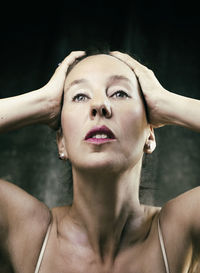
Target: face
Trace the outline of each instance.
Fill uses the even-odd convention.
[[[59,142],[59,148],[71,162],[73,167],[84,169],[90,169],[107,168],[115,170],[121,170],[133,167],[142,157],[144,145],[148,137],[150,130],[146,118],[146,113],[136,77],[132,70],[126,64],[114,57],[102,54],[88,57],[78,63],[67,76],[64,89],[64,100],[61,117],[62,135]],[[111,130],[115,137],[112,141],[108,141],[100,143],[86,141],[85,138],[88,132],[96,126],[105,126]]]

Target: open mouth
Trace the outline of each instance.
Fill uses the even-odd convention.
[[[87,133],[86,137],[85,138],[86,141],[89,142],[98,144],[107,142],[112,141],[116,139],[114,134],[113,133],[109,128],[105,126],[100,126],[102,127],[95,127]]]

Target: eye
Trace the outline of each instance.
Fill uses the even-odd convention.
[[[130,97],[126,92],[122,90],[119,90],[115,92],[111,97],[118,98],[126,98]]]
[[[86,101],[89,97],[86,95],[82,93],[75,95],[72,100],[75,102],[79,102]]]

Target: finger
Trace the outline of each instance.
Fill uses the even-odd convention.
[[[85,51],[73,51],[62,61],[61,65],[68,65],[68,66],[72,64],[76,59],[81,57],[85,55],[86,54]]]
[[[111,55],[121,60],[127,64],[135,73],[137,77],[139,77],[141,73],[146,73],[150,70],[148,68],[137,61],[129,55],[125,53],[122,53],[118,51],[113,51],[109,53],[111,54]]]
[[[74,63],[75,60],[85,55],[86,54],[85,51],[72,51],[59,65],[57,69],[60,71],[62,71],[66,73],[69,66]]]
[[[113,51],[109,53],[111,54],[111,55],[116,57],[124,61],[130,63],[128,64],[133,64],[138,66],[145,67],[137,61],[132,57],[129,55],[128,54],[117,51]]]

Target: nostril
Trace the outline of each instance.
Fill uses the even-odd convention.
[[[92,107],[91,112],[90,112],[92,117],[95,117],[98,113],[98,115],[103,116],[107,118],[110,118],[111,116],[111,109],[108,108],[104,105],[100,106],[96,106]]]
[[[92,111],[92,115],[95,116],[96,116],[97,111],[94,109]]]
[[[105,108],[102,109],[102,113],[105,117],[107,114],[107,112]]]

